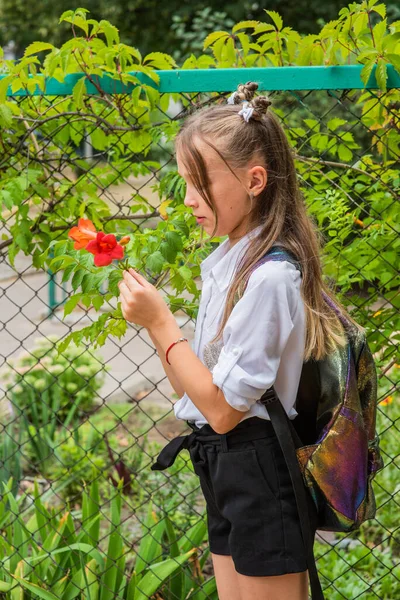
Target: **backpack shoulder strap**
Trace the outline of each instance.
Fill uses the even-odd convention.
[[[295,495],[308,570],[309,574],[311,591],[313,600],[323,600],[324,598],[316,567],[313,549],[314,536],[317,526],[317,519],[316,508],[306,490],[295,450],[303,445],[291,421],[288,417],[279,399],[273,386],[263,394],[260,401],[267,409],[287,465]],[[286,261],[292,264],[301,272],[301,264],[291,252],[284,247],[275,245],[254,266],[271,261]]]
[[[302,272],[301,265],[300,261],[295,257],[293,253],[284,247],[277,245],[273,245],[269,250],[256,264],[257,265],[265,263],[263,262],[277,261],[281,262],[285,261],[290,263],[294,265],[296,269]]]
[[[253,266],[251,270],[247,275],[245,280],[242,283],[236,293],[233,300],[234,305],[241,297],[243,293],[249,279],[252,273],[257,267],[266,262],[275,261],[283,262],[284,261],[288,262],[294,265],[296,269],[302,272],[301,265],[297,258],[287,249],[282,246],[277,245],[273,245],[267,252],[267,253],[258,260]]]

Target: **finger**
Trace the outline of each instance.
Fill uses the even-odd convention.
[[[128,286],[124,283],[123,283],[119,286],[120,288],[120,296],[121,300],[123,299],[126,306],[127,306],[134,301],[134,291],[128,288]]]
[[[118,286],[120,290],[121,295],[125,295],[123,296],[128,297],[131,295],[131,291],[127,284],[126,285],[125,281],[120,281],[118,284]]]
[[[122,298],[121,300],[121,309],[124,319],[126,320],[128,312],[128,308],[125,301]]]
[[[142,285],[145,287],[150,287],[153,285],[149,283],[145,277],[144,277],[138,272],[131,268],[129,268],[129,272],[135,279],[137,281]]]
[[[138,287],[143,287],[131,274],[124,270],[123,274],[123,278],[122,282],[127,288],[129,290],[132,292],[138,289]]]

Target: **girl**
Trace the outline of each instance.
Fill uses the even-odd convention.
[[[120,288],[123,317],[147,328],[160,356],[167,376],[180,399],[174,404],[176,418],[186,420],[194,432],[175,438],[163,449],[152,469],[168,468],[181,448],[188,448],[206,501],[209,543],[220,600],[306,600],[308,596],[308,574],[294,493],[285,461],[266,409],[258,400],[273,385],[289,417],[296,418],[295,402],[303,360],[321,358],[343,340],[342,325],[323,298],[322,292],[329,293],[322,281],[318,240],[299,190],[291,150],[282,127],[268,108],[271,103],[266,96],[253,97],[258,84],[248,82],[231,95],[227,103],[202,109],[188,117],[176,139],[176,156],[179,173],[187,183],[185,204],[208,235],[228,237],[201,264],[202,289],[193,348],[187,342],[158,290],[136,271],[125,272]],[[254,268],[255,264],[274,245],[284,246],[301,263],[302,275],[290,262],[265,262]]]

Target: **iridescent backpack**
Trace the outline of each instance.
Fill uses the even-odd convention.
[[[294,420],[289,419],[273,388],[268,389],[258,401],[266,406],[289,470],[296,498],[303,538],[307,554],[312,596],[316,600],[323,597],[315,567],[313,551],[313,533],[316,529],[339,532],[348,532],[358,529],[363,521],[375,517],[376,507],[372,481],[377,471],[384,466],[379,447],[379,437],[376,430],[377,380],[375,364],[364,333],[346,319],[337,306],[325,297],[339,317],[344,327],[347,340],[345,347],[337,349],[322,361],[311,360],[304,362],[295,407],[298,414]],[[288,261],[301,271],[300,265],[287,249],[275,245],[268,253],[257,262],[254,268],[267,261]]]

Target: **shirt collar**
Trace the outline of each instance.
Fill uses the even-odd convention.
[[[251,239],[261,231],[262,226],[260,225],[246,234],[231,248],[229,248],[229,237],[225,240],[205,259],[200,263],[201,275],[203,282],[210,273],[211,273],[221,292],[225,290],[231,282],[232,277],[236,268],[239,259],[241,259],[246,248]]]

